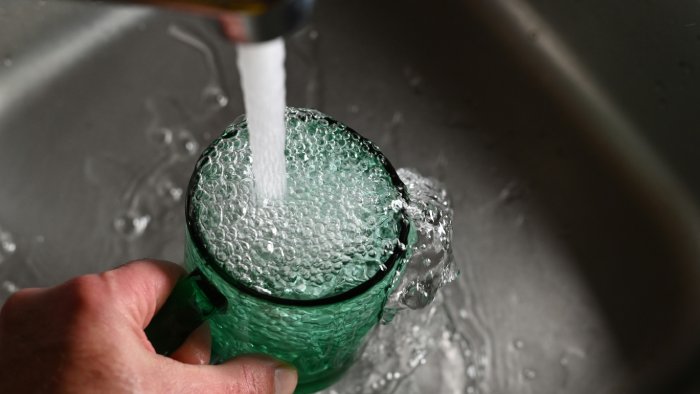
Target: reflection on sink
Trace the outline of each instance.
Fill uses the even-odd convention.
[[[609,145],[576,116],[565,96],[544,82],[547,68],[534,60],[528,63],[536,78],[515,60],[531,52],[513,52],[478,19],[479,2],[447,2],[432,14],[418,1],[403,2],[400,12],[388,1],[319,1],[312,24],[288,39],[288,101],[291,106],[319,108],[376,141],[396,167],[413,167],[446,183],[455,207],[455,256],[463,274],[435,305],[413,316],[424,336],[415,336],[409,324],[377,333],[376,340],[404,339],[394,364],[378,366],[375,374],[350,377],[335,389],[342,392],[360,383],[366,392],[436,393],[481,392],[565,393],[624,392],[662,380],[682,362],[698,328],[698,253],[683,241],[695,236],[675,221],[663,191],[651,194],[628,176],[634,164],[617,165],[610,155],[620,146]],[[233,48],[221,40],[211,22],[179,14],[74,3],[7,0],[0,7],[0,259],[0,301],[20,287],[53,285],[78,274],[103,270],[130,259],[146,257],[182,260],[184,191],[197,154],[243,110]],[[430,343],[411,343],[411,339],[432,338]],[[11,23],[16,16],[26,23]]]

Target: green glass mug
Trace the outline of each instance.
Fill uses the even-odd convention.
[[[298,371],[299,381],[296,393],[308,393],[320,390],[335,382],[353,363],[369,332],[380,320],[387,298],[397,283],[410,254],[411,246],[415,241],[415,231],[402,206],[389,201],[408,201],[407,190],[391,165],[374,144],[360,136],[351,129],[316,111],[290,108],[286,112],[288,130],[286,154],[289,168],[298,168],[293,160],[306,163],[315,159],[313,179],[326,179],[326,184],[343,175],[343,168],[357,168],[352,165],[344,166],[344,162],[361,163],[360,168],[375,180],[371,187],[362,182],[352,189],[366,187],[368,192],[382,195],[360,199],[376,203],[376,207],[362,211],[365,218],[376,214],[381,220],[370,217],[366,223],[377,223],[375,228],[364,229],[369,236],[385,239],[396,238],[393,243],[385,243],[380,262],[365,262],[367,254],[376,256],[372,248],[364,247],[365,254],[355,252],[341,253],[343,274],[363,272],[363,277],[336,282],[324,292],[304,293],[305,284],[293,294],[271,292],[241,273],[247,270],[231,268],[226,262],[236,254],[211,235],[211,209],[223,203],[205,199],[208,193],[200,190],[210,181],[239,182],[241,177],[249,176],[250,163],[245,119],[238,120],[204,151],[197,164],[189,185],[186,212],[187,218],[185,264],[190,274],[178,283],[167,301],[146,329],[146,334],[158,353],[167,355],[177,349],[192,331],[205,321],[209,321],[212,337],[211,363],[215,364],[243,354],[264,354],[294,365]],[[238,156],[222,158],[222,146],[236,149]],[[236,161],[227,172],[215,163]],[[272,270],[261,262],[264,268],[257,271],[263,276]],[[336,280],[326,275],[319,285]],[[310,160],[304,149],[317,152]],[[233,200],[232,209],[237,209],[236,200],[226,197],[225,201]],[[294,170],[289,171],[290,180],[295,176]],[[307,169],[301,168],[299,174],[305,175]],[[251,190],[244,187],[236,192]],[[232,233],[241,229],[229,228]]]

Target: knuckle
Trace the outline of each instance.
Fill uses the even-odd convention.
[[[61,289],[61,298],[66,304],[67,309],[78,315],[84,314],[91,315],[100,312],[104,306],[105,297],[104,296],[106,287],[104,281],[97,275],[85,275],[73,279],[65,283]]]

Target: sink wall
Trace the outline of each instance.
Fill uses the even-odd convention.
[[[692,348],[698,331],[698,278],[692,173],[666,159],[684,155],[668,149],[660,127],[663,116],[687,126],[688,119],[644,104],[634,80],[625,80],[617,62],[578,62],[593,58],[594,45],[619,32],[597,30],[589,46],[574,32],[604,18],[551,2],[507,2],[451,1],[427,9],[424,2],[355,1],[319,0],[312,24],[288,39],[288,105],[319,108],[374,140],[396,167],[413,167],[446,183],[455,207],[455,256],[463,274],[445,293],[445,307],[466,335],[482,343],[476,388],[484,392],[544,393],[634,392],[674,376]],[[243,110],[233,47],[222,41],[213,22],[175,13],[70,2],[33,2],[10,0],[0,8],[0,132],[0,241],[10,239],[16,248],[0,250],[0,300],[18,287],[51,285],[83,273],[107,269],[128,259],[151,257],[182,260],[183,192],[198,152]],[[458,377],[474,374],[469,365],[452,363],[449,352],[437,349],[430,364],[396,386],[397,392],[467,392]],[[581,65],[606,101],[594,102],[560,64]],[[537,32],[522,30],[522,14],[547,23]],[[551,44],[577,55],[563,63],[551,60]],[[673,136],[689,143],[678,148],[686,152],[694,137],[681,133]],[[619,58],[629,60],[634,47],[626,46]],[[435,378],[453,365],[447,379]],[[512,4],[529,5],[526,10],[509,8]]]

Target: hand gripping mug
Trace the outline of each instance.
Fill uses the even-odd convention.
[[[296,393],[309,393],[325,388],[337,380],[353,363],[368,333],[379,321],[388,297],[400,276],[415,238],[414,228],[403,209],[408,198],[405,187],[392,166],[375,145],[349,128],[317,111],[288,108],[286,112],[287,137],[285,144],[287,195],[281,200],[264,200],[255,195],[246,120],[241,117],[202,153],[190,181],[187,198],[185,264],[190,274],[177,284],[172,294],[147,328],[147,335],[159,353],[168,354],[176,349],[192,331],[205,321],[209,322],[212,336],[211,363],[219,363],[243,354],[265,354],[293,365],[298,369],[299,383]]]

